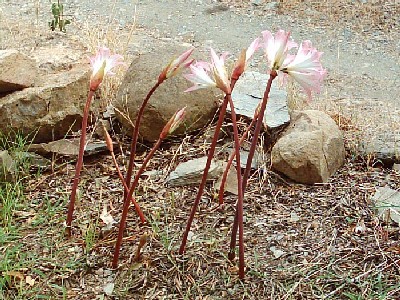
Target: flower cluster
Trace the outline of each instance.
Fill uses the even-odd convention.
[[[227,54],[217,55],[213,49],[211,49],[211,62],[199,61],[195,62],[189,66],[191,73],[183,76],[195,85],[185,91],[192,91],[203,88],[216,87],[223,91],[226,95],[231,93],[231,79],[237,80],[244,71],[250,59],[259,48],[263,48],[270,73],[274,72],[279,76],[281,83],[285,83],[288,76],[291,76],[294,80],[298,82],[311,100],[311,92],[320,92],[320,88],[323,80],[326,74],[326,70],[322,66],[320,60],[322,53],[317,51],[309,40],[301,43],[299,47],[290,37],[290,33],[283,30],[278,30],[275,35],[268,31],[262,31],[263,39],[258,38],[254,40],[246,51],[243,51],[230,77],[225,66],[225,61]],[[298,48],[297,54],[291,54],[290,51],[294,48]]]
[[[313,47],[311,42],[307,40],[302,42],[299,47],[296,43],[290,40],[290,33],[280,29],[274,36],[268,31],[263,32],[264,45],[263,46],[268,63],[270,71],[276,71],[280,77],[283,84],[286,80],[288,76],[290,76],[299,83],[307,95],[310,100],[311,98],[311,91],[320,92],[320,88],[323,80],[326,74],[326,70],[321,66],[320,58],[323,53],[318,51]],[[290,49],[298,47],[298,51],[296,55],[289,54]]]

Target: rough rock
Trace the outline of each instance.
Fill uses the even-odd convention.
[[[38,48],[31,55],[35,58],[40,71],[34,87],[25,88],[21,91],[17,91],[0,98],[0,131],[7,131],[11,129],[22,133],[26,135],[31,134],[35,142],[46,142],[56,140],[64,137],[71,131],[75,131],[80,129],[80,124],[87,95],[90,75],[90,66],[84,53],[80,50],[76,50],[65,47],[54,47],[48,48]],[[95,100],[93,102],[92,109],[98,105]]]
[[[391,220],[399,225],[400,225],[400,192],[392,189],[387,186],[378,188],[372,199],[376,208],[378,212],[378,216],[385,222]]]
[[[166,183],[170,186],[183,186],[192,184],[196,184],[200,183],[207,160],[206,156],[188,161],[178,165],[175,170],[170,173],[166,179]],[[214,180],[221,176],[224,170],[224,162],[212,160],[208,175],[206,180]]]
[[[252,119],[255,111],[259,103],[262,99],[265,90],[269,75],[257,72],[245,72],[237,82],[232,93],[232,99],[234,103],[236,114],[242,116]],[[277,81],[274,81],[272,85],[263,120],[265,130],[267,134],[265,140],[267,146],[274,144],[280,132],[289,124],[290,118],[287,103],[287,94],[286,90],[279,89],[277,85]],[[228,105],[227,114],[231,111]]]
[[[63,137],[71,130],[79,130],[81,117],[86,97],[90,75],[86,66],[77,66],[68,71],[47,77],[47,81],[42,86],[29,88],[8,95],[0,99],[0,130],[8,130],[10,127],[27,135],[31,134],[35,136],[34,141],[39,142],[49,141]]]
[[[11,182],[14,180],[15,176],[15,164],[12,158],[6,149],[2,151],[0,151],[0,182]]]
[[[231,96],[235,106],[235,112],[239,115],[245,116],[249,118],[253,118],[256,109],[263,96],[269,76],[269,75],[256,72],[245,72],[237,82]],[[289,122],[290,118],[287,103],[287,91],[280,89],[274,84],[272,84],[270,93],[263,121],[265,126],[271,129],[279,127]]]
[[[341,131],[337,125],[326,113],[315,110],[293,111],[291,123],[277,142],[272,149],[271,158],[272,168],[282,173],[296,182],[308,184],[326,182],[330,176],[336,172],[344,163],[345,155],[344,143]]]
[[[83,111],[87,96],[90,74],[90,66],[84,51],[65,46],[59,47],[52,46],[47,48],[38,48],[31,55],[36,59],[39,73],[34,86],[8,94],[0,99],[0,131],[13,131],[34,137],[34,143],[46,142],[64,138],[69,132],[79,130]],[[94,111],[99,104],[94,100],[91,107]]]
[[[38,73],[38,68],[37,68],[35,60],[23,54],[16,50],[0,50],[0,94],[7,93],[23,89],[28,87],[33,86]]]
[[[370,157],[374,158],[374,163],[379,163],[386,167],[391,167],[395,163],[400,163],[400,132],[385,132],[378,134],[372,138],[364,137],[359,149],[361,154],[366,157]]]
[[[33,144],[29,146],[28,150],[36,153],[40,155],[56,154],[64,156],[77,156],[79,152],[79,141],[80,143],[79,137],[75,139],[63,139],[47,143]],[[94,155],[99,153],[108,151],[106,143],[102,141],[95,142],[91,142],[87,143],[85,147],[84,156]]]
[[[217,97],[222,94],[216,89],[203,89],[188,93],[183,92],[192,85],[181,75],[177,75],[165,81],[156,91],[151,98],[144,112],[140,128],[140,136],[147,141],[153,141],[157,140],[162,129],[175,112],[185,106],[187,107],[187,113],[184,121],[173,134],[177,135],[199,129],[208,124],[213,117],[217,109]],[[127,72],[119,90],[115,104],[118,119],[128,131],[132,132],[132,124],[134,124],[136,116],[142,102],[151,88],[157,81],[159,75],[162,70],[174,56],[179,55],[191,46],[170,45],[166,43],[158,46],[157,53],[146,53],[134,59]],[[198,57],[207,58],[210,52],[201,52],[196,49],[193,57]]]

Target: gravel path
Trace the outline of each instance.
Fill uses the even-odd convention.
[[[109,18],[109,11],[115,11],[115,17],[123,27],[132,20],[136,10],[136,20],[138,25],[145,28],[158,38],[169,38],[186,42],[192,43],[196,46],[211,46],[222,51],[228,51],[235,54],[248,45],[264,29],[274,30],[280,28],[292,31],[295,40],[311,39],[319,50],[324,52],[323,61],[329,72],[328,82],[333,83],[327,85],[329,97],[336,98],[374,99],[399,103],[397,97],[400,93],[399,60],[399,35],[390,37],[379,31],[373,30],[360,34],[348,28],[337,28],[335,24],[328,26],[310,26],[306,20],[300,20],[287,16],[277,15],[275,9],[268,9],[271,5],[257,6],[247,9],[237,9],[208,1],[157,0],[153,1],[134,1],[120,0],[114,1],[80,0],[70,4],[78,19],[83,21],[87,15]]]
[[[117,35],[129,32],[132,23],[137,24],[127,53],[136,54],[143,52],[152,52],[157,54],[157,43],[160,39],[164,41],[174,40],[191,44],[197,47],[212,47],[219,51],[227,51],[235,55],[264,30],[268,29],[273,31],[279,28],[290,30],[296,42],[309,38],[319,51],[324,51],[323,64],[328,70],[328,75],[323,93],[319,97],[315,97],[313,105],[325,109],[329,106],[340,112],[345,111],[352,119],[356,118],[358,123],[364,121],[366,127],[382,130],[400,130],[399,119],[400,102],[397,98],[400,94],[400,66],[399,62],[400,44],[400,33],[395,30],[387,32],[368,25],[370,20],[365,15],[358,19],[345,19],[341,16],[338,23],[328,22],[326,15],[307,7],[306,17],[298,18],[288,13],[284,15],[278,13],[276,2],[253,1],[245,7],[229,6],[219,1],[185,0],[116,0],[112,1],[90,0],[64,0],[65,13],[73,16],[73,22],[68,29],[68,34],[79,36],[79,30],[111,24],[107,30],[114,30]],[[21,6],[10,0],[2,0],[0,7],[5,16],[16,19],[20,18],[35,23],[35,11],[37,1],[26,1]],[[45,28],[50,17],[48,1],[39,0],[39,14],[40,22]],[[399,23],[397,0],[385,1],[385,6],[396,11],[386,14],[395,28]],[[253,66],[264,71],[264,62],[255,60]],[[365,23],[361,30],[356,26],[358,22]],[[245,2],[231,0],[229,4]]]

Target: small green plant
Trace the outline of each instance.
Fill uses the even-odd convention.
[[[50,29],[53,31],[58,27],[60,31],[65,32],[66,32],[66,25],[70,24],[72,20],[67,19],[64,19],[64,13],[63,15],[64,8],[63,4],[60,3],[60,0],[58,0],[57,3],[53,2],[51,6],[51,11],[53,16],[53,20],[50,21],[49,24]]]

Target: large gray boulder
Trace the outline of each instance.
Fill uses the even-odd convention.
[[[218,96],[223,94],[216,89],[203,89],[187,93],[183,92],[192,85],[180,74],[165,81],[156,91],[151,98],[144,112],[139,131],[142,138],[147,141],[153,141],[157,140],[162,129],[175,112],[185,106],[188,108],[184,123],[173,134],[177,135],[196,130],[201,128],[208,124],[213,117],[218,107],[217,102]],[[141,105],[147,94],[157,81],[159,75],[162,70],[171,60],[175,56],[179,55],[189,48],[185,46],[165,44],[160,44],[157,48],[157,53],[149,53],[143,54],[134,59],[127,72],[118,92],[115,104],[118,119],[123,125],[128,132],[132,132],[132,126],[135,122],[136,116]],[[209,55],[209,51],[200,52],[196,49],[193,57],[208,59]]]
[[[271,155],[272,168],[282,173],[294,181],[307,184],[322,183],[327,181],[329,177],[333,174],[343,165],[345,158],[344,140],[341,131],[335,122],[326,113],[315,110],[293,111],[291,123],[282,136],[273,147]]]
[[[11,50],[0,50],[0,94],[12,92],[17,90],[21,90],[28,87],[33,86],[36,78],[38,74],[38,69],[35,60],[19,52],[20,51],[9,49]]]

